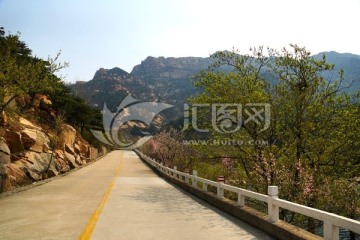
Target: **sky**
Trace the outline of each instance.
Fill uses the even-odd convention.
[[[119,67],[129,72],[148,56],[181,57],[191,56],[206,57],[219,50],[238,49],[242,52],[248,52],[249,47],[266,46],[277,48],[288,47],[290,43],[304,46],[314,54],[325,51],[347,52],[360,55],[360,36],[358,32],[360,20],[360,0],[215,0],[71,0],[0,0],[0,25],[13,34],[20,32],[21,40],[26,42],[36,56],[46,59],[48,56],[53,57],[61,50],[60,60],[69,62],[71,66],[59,73],[65,77],[65,82],[86,81],[91,80],[97,69]]]

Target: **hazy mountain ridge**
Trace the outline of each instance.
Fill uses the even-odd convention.
[[[322,52],[313,56],[316,59],[321,59],[324,54],[325,54],[327,62],[333,64],[335,64],[335,70],[339,71],[340,69],[344,69],[344,73],[345,81],[343,85],[344,91],[349,92],[354,92],[360,90],[360,55],[357,55],[349,53],[340,53],[333,51],[329,51],[331,52]]]
[[[138,99],[144,101],[157,101],[164,102],[176,105],[180,105],[185,102],[188,97],[201,91],[194,87],[192,77],[201,70],[206,68],[213,63],[213,58],[189,57],[182,57],[178,58],[170,57],[167,58],[163,57],[147,57],[129,73],[119,68],[108,69],[100,68],[95,74],[92,80],[85,82],[79,82],[70,86],[75,94],[85,98],[88,102],[101,108],[105,101],[110,109],[115,109],[124,97],[129,94]],[[336,70],[344,69],[345,74],[345,86],[352,82],[351,87],[343,90],[349,92],[353,92],[360,89],[360,56],[348,53],[339,53],[332,51],[330,52],[325,52],[314,55],[314,58],[320,59],[324,53],[328,62],[334,64]]]
[[[138,65],[134,67],[130,74],[119,68],[108,69],[100,68],[95,74],[92,80],[85,82],[78,82],[70,86],[74,94],[84,97],[86,101],[101,108],[105,102],[110,109],[115,109],[123,98],[129,94],[140,100],[147,101],[157,101],[169,103],[174,105],[183,103],[188,97],[200,91],[192,85],[192,77],[202,69],[206,69],[212,62],[212,58],[188,57],[178,58],[148,57]]]

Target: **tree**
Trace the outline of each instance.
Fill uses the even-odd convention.
[[[172,128],[168,129],[170,130],[165,130],[156,135],[144,145],[141,148],[142,151],[149,156],[159,160],[162,164],[167,166],[172,167],[176,166],[178,170],[183,171],[187,170],[190,171],[192,167],[194,160],[196,156],[195,152],[191,146],[182,143],[182,133]]]
[[[334,73],[334,66],[326,63],[326,59],[314,60],[306,49],[292,44],[290,50],[285,48],[280,51],[273,49],[254,48],[250,54],[241,55],[237,52],[219,52],[214,55],[215,62],[208,71],[203,71],[195,77],[195,85],[203,89],[203,93],[190,99],[191,104],[239,104],[243,107],[241,123],[229,117],[225,123],[222,119],[219,124],[226,123],[222,127],[233,129],[240,126],[240,131],[218,131],[213,128],[207,109],[199,109],[197,116],[202,126],[209,128],[211,139],[221,139],[228,142],[240,140],[244,142],[264,142],[269,144],[262,145],[256,144],[228,145],[215,148],[202,146],[204,155],[206,159],[227,157],[237,161],[238,170],[246,177],[246,181],[238,179],[238,185],[246,183],[246,187],[265,193],[268,185],[279,184],[281,197],[310,206],[352,217],[357,215],[355,208],[337,208],[349,204],[339,197],[329,205],[320,199],[326,196],[338,196],[339,191],[333,183],[351,181],[360,174],[359,148],[360,140],[358,128],[355,124],[359,124],[359,99],[348,95],[342,92],[343,72]],[[255,121],[244,121],[249,117],[244,107],[253,103],[268,103],[271,107],[271,122],[265,131],[262,124]],[[314,231],[316,224],[308,219],[307,230]],[[293,216],[283,212],[284,220],[295,221]],[[231,71],[225,72],[221,70],[223,65],[231,67]],[[333,77],[326,80],[324,75]],[[351,192],[357,190],[346,188]],[[353,187],[358,185],[348,184]]]
[[[24,42],[20,40],[19,35],[5,34],[4,28],[1,28],[0,35],[0,113],[7,107],[9,103],[17,97],[23,94],[27,94],[42,93],[47,94],[55,91],[63,84],[60,78],[54,75],[54,72],[59,70],[67,66],[67,63],[58,63],[54,62],[58,59],[59,54],[53,59],[49,59],[45,61],[31,55],[31,51]]]
[[[92,127],[97,128],[102,127],[102,118],[101,114],[99,110],[85,103],[85,100],[79,97],[72,95],[71,91],[66,85],[62,85],[58,90],[50,94],[49,95],[52,100],[53,106],[57,111],[59,113],[63,115],[65,120],[69,123],[74,125],[74,126],[79,128],[81,135],[83,132],[84,128],[88,128]]]

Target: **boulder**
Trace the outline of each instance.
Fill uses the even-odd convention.
[[[80,144],[80,154],[85,157],[89,158],[88,152],[89,146],[85,144]]]
[[[16,186],[17,186],[16,182],[16,178],[13,176],[11,176],[9,177],[10,181],[10,185],[15,187]]]
[[[75,156],[67,152],[65,152],[65,158],[68,163],[70,167],[70,169],[73,169],[79,166],[78,165],[76,162]]]
[[[8,175],[11,177],[9,178],[14,180],[12,182],[11,180],[11,185],[14,187],[20,186],[30,182],[25,172],[21,169],[21,165],[20,165],[17,163],[10,163],[7,167],[8,171]]]
[[[0,193],[3,192],[5,192],[11,190],[11,186],[10,177],[7,175],[0,175]]]
[[[38,94],[35,94],[33,101],[33,107],[38,108],[44,108],[44,106],[48,106],[53,104],[52,103],[50,99],[49,100],[49,96],[42,94],[36,93]]]
[[[21,140],[21,134],[17,132],[12,132],[14,131],[7,130],[4,137],[11,152],[12,153],[18,153],[24,151],[24,147]]]
[[[30,150],[40,153],[43,152],[47,153],[50,148],[49,145],[50,145],[50,141],[46,134],[44,132],[40,131],[36,131],[36,141],[34,145],[30,147]]]
[[[26,128],[34,129],[39,131],[43,130],[41,128],[35,125],[26,119],[21,117],[19,119],[19,123]]]
[[[3,138],[0,138],[0,175],[4,175],[3,176],[7,175],[7,165],[10,164],[11,161],[10,156],[10,150],[5,141]],[[0,186],[4,186],[2,185],[0,185]]]
[[[59,135],[60,142],[63,146],[67,144],[67,145],[72,146],[74,145],[76,137],[76,131],[72,126],[65,124],[64,124],[61,129],[61,131]]]
[[[83,162],[81,157],[79,156],[81,155],[75,155],[75,160],[76,164],[80,165],[79,166],[83,165]]]
[[[58,168],[60,173],[64,173],[70,170],[70,167],[66,161],[62,158],[57,158],[56,157],[55,162],[57,166],[57,170]]]
[[[7,144],[6,143],[4,138],[0,138],[0,152],[6,153],[6,154],[10,155],[10,153],[11,153],[9,148]]]
[[[74,155],[75,153],[75,151],[73,147],[70,146],[72,145],[66,144],[65,145],[65,152],[70,153],[68,154]]]
[[[79,145],[75,143],[74,146],[74,152],[79,155],[81,154],[81,150]]]
[[[65,159],[64,152],[61,150],[57,149],[56,148],[55,153],[56,158],[59,158],[63,160]]]
[[[88,156],[89,155],[91,160],[95,160],[98,156],[98,149],[94,148],[95,147],[91,147],[89,148],[89,152]]]
[[[0,151],[0,176],[1,174],[6,175],[7,173],[7,165],[11,163],[10,155]]]
[[[47,174],[47,178],[49,178],[54,177],[58,175],[58,172],[53,170],[54,169],[49,169],[47,173],[45,174]]]
[[[41,174],[42,172],[46,171],[49,166],[49,162],[50,164],[50,168],[55,168],[55,155],[56,154],[52,155],[49,153],[40,153],[29,151],[30,152],[26,152],[25,157],[26,158],[21,160],[25,166],[31,173],[33,172],[37,174]]]
[[[43,179],[41,175],[41,174],[35,172],[29,171],[28,170],[28,175],[32,181],[39,181]]]
[[[21,136],[22,143],[25,149],[30,149],[36,142],[37,138],[37,134],[36,130],[30,129],[26,129],[20,132]]]

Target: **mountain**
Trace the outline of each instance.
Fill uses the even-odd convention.
[[[138,99],[144,101],[155,101],[164,102],[175,105],[181,105],[190,96],[199,92],[199,89],[195,88],[192,83],[192,77],[202,69],[206,69],[212,62],[212,58],[188,57],[176,58],[152,57],[148,57],[138,65],[129,73],[119,68],[107,69],[100,68],[95,74],[92,80],[86,82],[80,81],[70,86],[74,94],[81,96],[88,102],[101,108],[105,102],[110,110],[115,110],[123,98],[129,94]]]
[[[117,68],[109,69],[100,68],[95,74],[92,80],[86,82],[80,81],[75,84],[70,86],[74,94],[82,97],[89,103],[100,108],[101,109],[105,102],[110,110],[115,110],[119,104],[127,95],[131,94],[132,96],[144,101],[157,101],[157,97],[153,90],[141,79],[136,77],[121,69],[116,67]]]
[[[149,57],[133,68],[131,75],[137,78],[143,79],[144,83],[152,89],[157,95],[159,101],[163,101],[174,105],[183,103],[190,96],[197,93],[199,90],[193,87],[192,77],[202,69],[206,69],[213,62],[211,58],[190,57],[172,58],[174,57],[167,58],[161,57],[157,58]]]
[[[213,63],[213,58],[189,57],[176,58],[172,57],[167,58],[163,57],[147,57],[129,73],[119,68],[107,69],[100,68],[95,74],[92,80],[85,82],[78,82],[70,86],[73,92],[82,97],[91,104],[101,108],[105,102],[110,110],[115,110],[123,98],[129,94],[138,99],[144,101],[158,101],[180,106],[185,102],[187,98],[195,94],[199,93],[199,89],[194,87],[192,81],[192,77],[201,70],[206,68]],[[354,92],[360,89],[360,56],[348,53],[339,53],[333,51],[329,52],[324,52],[314,55],[313,58],[320,59],[324,54],[329,63],[335,64],[335,70],[343,69],[345,73],[345,80],[344,87],[350,86],[343,91],[350,92]]]
[[[345,70],[344,71],[345,82],[343,83],[344,91],[349,93],[354,92],[360,90],[360,55],[357,55],[349,53],[340,53],[333,51],[328,52],[322,52],[313,56],[316,59],[321,59],[323,55],[325,55],[327,62],[335,65],[335,70],[339,71],[341,69]]]

